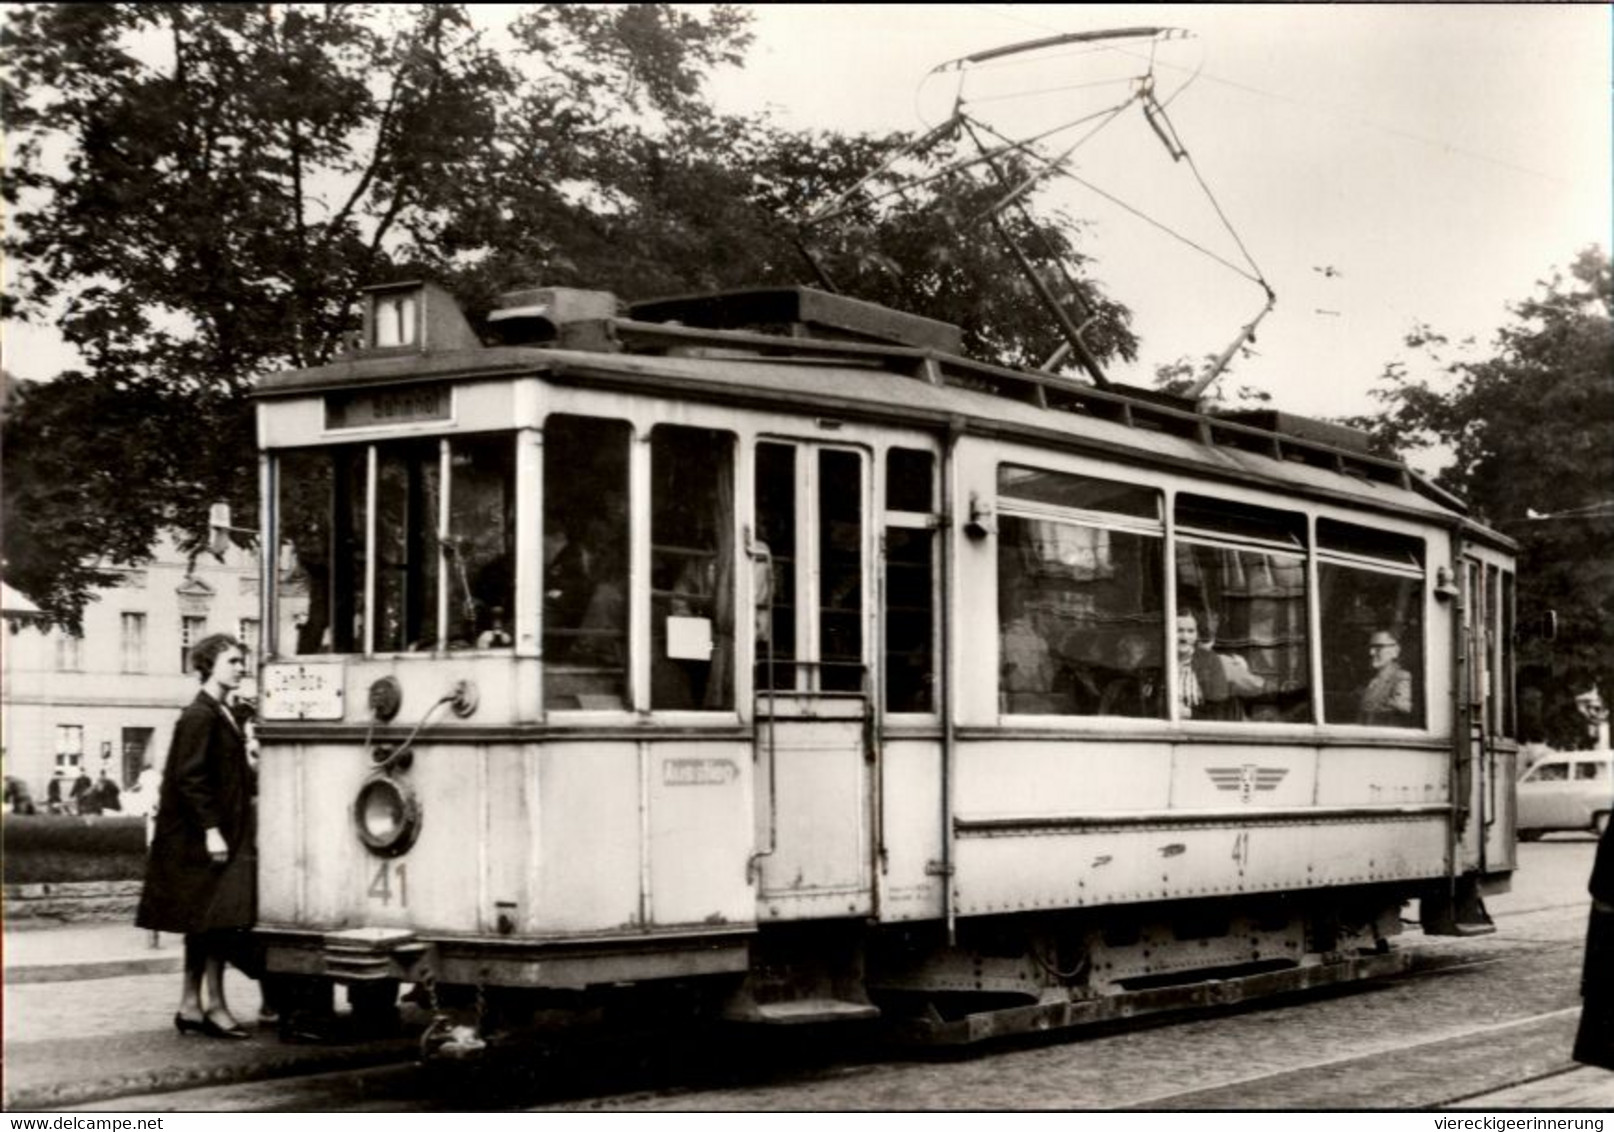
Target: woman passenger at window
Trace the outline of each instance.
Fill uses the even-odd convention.
[[[1360,693],[1358,719],[1361,724],[1384,726],[1409,726],[1412,722],[1413,703],[1411,674],[1399,664],[1400,644],[1395,634],[1387,629],[1373,632],[1368,645],[1372,675]]]
[[[196,644],[190,655],[203,687],[177,723],[165,766],[136,923],[144,929],[185,934],[182,996],[173,1022],[180,1034],[197,1033],[216,1038],[243,1039],[250,1035],[231,1014],[223,993],[224,962],[241,954],[242,930],[252,926],[256,913],[253,778],[242,727],[228,705],[246,670],[242,642],[226,634],[211,634]]]
[[[1241,697],[1259,692],[1266,684],[1261,677],[1251,672],[1242,657],[1219,654],[1212,650],[1213,634],[1201,632],[1200,623],[1193,612],[1179,613],[1176,622],[1176,656],[1178,667],[1178,699],[1183,719],[1238,720],[1244,718]]]

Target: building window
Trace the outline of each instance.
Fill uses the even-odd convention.
[[[137,782],[149,756],[154,730],[148,727],[124,727],[121,732],[123,762],[122,767],[122,780],[125,787],[132,786]]]
[[[207,634],[207,620],[205,616],[181,616],[181,638],[180,671],[189,673],[192,669],[189,651]]]
[[[56,738],[55,766],[62,769],[77,768],[83,766],[84,744],[84,728],[80,725],[56,725]]]
[[[82,648],[83,638],[81,634],[76,634],[64,629],[56,637],[56,662],[55,666],[57,671],[74,672],[82,670]]]
[[[146,614],[142,612],[126,612],[121,614],[121,671],[131,673],[143,672],[147,670],[146,638]]]
[[[257,618],[242,618],[239,622],[238,639],[243,643],[246,663],[245,668],[247,675],[256,675],[258,668],[258,655],[261,641],[260,622]]]

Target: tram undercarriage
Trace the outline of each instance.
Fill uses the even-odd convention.
[[[347,983],[355,1022],[372,1030],[395,1024],[398,988],[412,982],[411,1000],[432,1017],[422,1045],[429,1057],[475,1057],[493,1036],[587,1030],[657,1013],[646,1005],[671,995],[677,1016],[693,1022],[767,1026],[873,1022],[891,1039],[918,1044],[961,1045],[1016,1034],[1118,1021],[1153,1013],[1224,1005],[1400,972],[1410,964],[1410,954],[1392,949],[1409,891],[1405,886],[1363,886],[1349,889],[961,919],[953,942],[938,921],[879,928],[852,919],[765,926],[755,933],[585,946],[467,938],[436,940],[363,932],[278,936],[271,944],[272,966],[328,1002],[332,981]]]

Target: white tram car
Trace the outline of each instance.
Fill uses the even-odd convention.
[[[478,333],[440,287],[407,283],[368,291],[363,341],[333,364],[271,376],[257,389],[265,554],[259,926],[272,972],[351,987],[355,1003],[389,1003],[401,983],[424,984],[434,1005],[486,1013],[684,991],[742,1022],[803,1022],[883,1016],[944,1042],[1377,975],[1405,965],[1390,943],[1415,898],[1427,932],[1484,931],[1483,893],[1505,889],[1514,864],[1513,546],[1400,464],[1374,457],[1351,431],[1272,413],[1203,415],[1181,401],[967,361],[954,327],[803,288],[620,306],[610,294],[556,289],[515,293]]]

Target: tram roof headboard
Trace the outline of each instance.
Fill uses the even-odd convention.
[[[956,325],[894,310],[875,303],[808,287],[779,287],[702,294],[645,301],[629,305],[630,318],[648,322],[674,322],[707,329],[774,329],[783,334],[892,344],[952,354],[962,353],[962,330]]]

